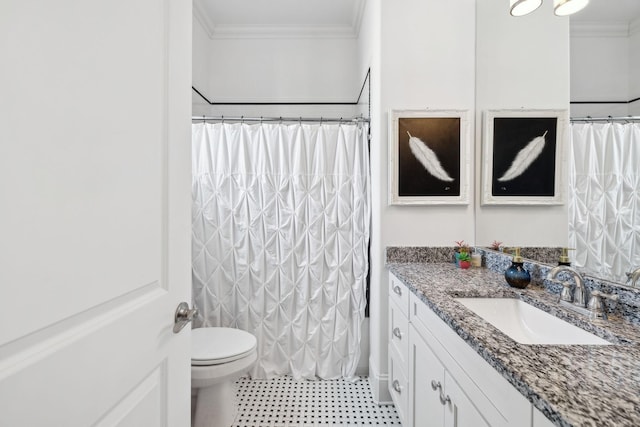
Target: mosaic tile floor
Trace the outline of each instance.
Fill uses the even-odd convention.
[[[353,383],[345,380],[297,381],[289,377],[283,377],[270,380],[251,380],[244,377],[237,381],[238,414],[232,427],[308,427],[345,426],[401,426],[397,413],[393,405],[379,406],[373,402],[368,377],[361,377],[359,381]]]

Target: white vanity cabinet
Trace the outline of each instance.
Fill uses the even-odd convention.
[[[422,301],[390,273],[389,288],[389,353],[390,391],[404,427],[440,426],[453,427],[486,427],[529,426],[540,427],[545,425],[540,418],[540,424],[534,422],[532,415],[532,405],[492,367],[465,342]]]

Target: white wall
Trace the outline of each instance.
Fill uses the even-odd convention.
[[[629,76],[629,61],[630,45],[626,26],[614,25],[584,25],[574,22],[571,27],[570,49],[571,85],[571,101],[626,101],[630,99]],[[612,116],[628,115],[628,104],[571,104],[571,117],[591,116],[593,117]]]
[[[385,171],[381,171],[381,146],[386,146],[381,137],[380,86],[381,6],[381,0],[367,0],[363,14],[358,41],[358,66],[361,73],[370,68],[371,102],[370,108],[371,114],[370,130],[371,136],[370,146],[372,215],[371,221],[370,252],[370,285],[369,352],[368,367],[371,386],[374,399],[379,402],[387,402],[391,400],[387,385],[387,370],[386,349],[387,343],[386,328],[387,320],[386,303],[381,298],[380,280],[383,258],[384,247],[381,241],[380,231],[382,227],[380,212],[377,208],[383,195],[379,188],[385,180],[386,175]]]
[[[527,16],[515,18],[509,15],[507,6],[502,2],[482,1],[477,4],[477,13],[476,138],[476,146],[480,148],[482,111],[494,109],[569,109],[569,19],[557,17],[553,14],[552,2],[546,2],[538,10]],[[478,149],[476,160],[476,244],[487,245],[494,240],[502,241],[508,246],[565,246],[568,240],[568,219],[566,206],[480,206],[479,199],[480,189],[481,157]],[[565,155],[568,145],[568,125],[565,134]]]
[[[194,19],[192,27],[192,85],[205,95],[210,92],[209,82],[210,70],[210,40],[206,32],[198,21]],[[206,112],[207,103],[202,98],[192,91],[192,113],[200,115]]]
[[[358,70],[357,38],[340,38],[319,35],[295,36],[259,34],[254,36],[223,37],[208,39],[203,43],[202,51],[194,52],[194,56],[206,56],[207,60],[198,61],[199,70],[194,69],[194,80],[207,70],[208,76],[205,80],[206,89],[205,96],[214,102],[355,102],[365,75]],[[301,116],[352,117],[358,108],[352,106],[236,106],[230,105],[201,107],[194,105],[194,114],[258,117]],[[194,21],[194,26],[202,27],[198,21]]]
[[[571,101],[626,101],[640,97],[640,46],[640,19],[628,25],[624,23],[599,24],[575,22],[571,24]],[[636,115],[640,112],[640,100],[630,104],[572,104],[570,114],[574,117],[590,116],[596,117]]]
[[[372,142],[371,146],[372,186],[375,190],[372,199],[372,224],[371,337],[370,378],[375,400],[390,401],[387,389],[387,272],[384,266],[385,247],[396,245],[453,245],[455,240],[473,241],[473,206],[388,206],[388,113],[390,109],[465,109],[472,112],[474,107],[475,29],[475,0],[435,1],[413,0],[369,1],[367,6],[372,25],[362,27],[371,29],[369,35],[373,40],[380,38],[379,47],[372,47]]]

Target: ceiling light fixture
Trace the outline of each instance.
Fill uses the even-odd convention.
[[[523,16],[528,14],[532,12],[542,5],[542,0],[510,0],[510,14],[513,16]]]
[[[554,11],[555,15],[560,16],[565,16],[573,14],[581,10],[586,7],[590,0],[554,0]]]
[[[583,9],[589,2],[589,0],[553,0],[554,6],[554,14],[558,16],[567,16],[575,13]],[[510,0],[510,14],[517,17],[526,15],[539,8],[542,4],[543,0]]]

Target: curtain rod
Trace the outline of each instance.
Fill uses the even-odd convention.
[[[610,116],[606,117],[593,117],[588,116],[584,117],[574,117],[570,118],[570,122],[603,122],[624,121],[628,122],[633,121],[640,121],[640,116],[624,116],[614,117]]]
[[[210,105],[252,105],[256,106],[277,105],[359,105],[362,94],[366,85],[370,78],[370,67],[366,73],[365,77],[356,101],[352,102],[280,102],[216,102],[210,100],[192,85],[192,90],[202,98],[206,102]]]
[[[335,118],[313,117],[309,118],[301,117],[246,117],[242,116],[238,117],[216,116],[192,116],[192,121],[204,121],[202,122],[211,121],[217,121],[222,122],[226,121],[233,122],[297,122],[301,123],[304,122],[316,122],[325,123],[329,122],[336,123],[368,123],[371,121],[367,118],[362,117],[344,118]]]

